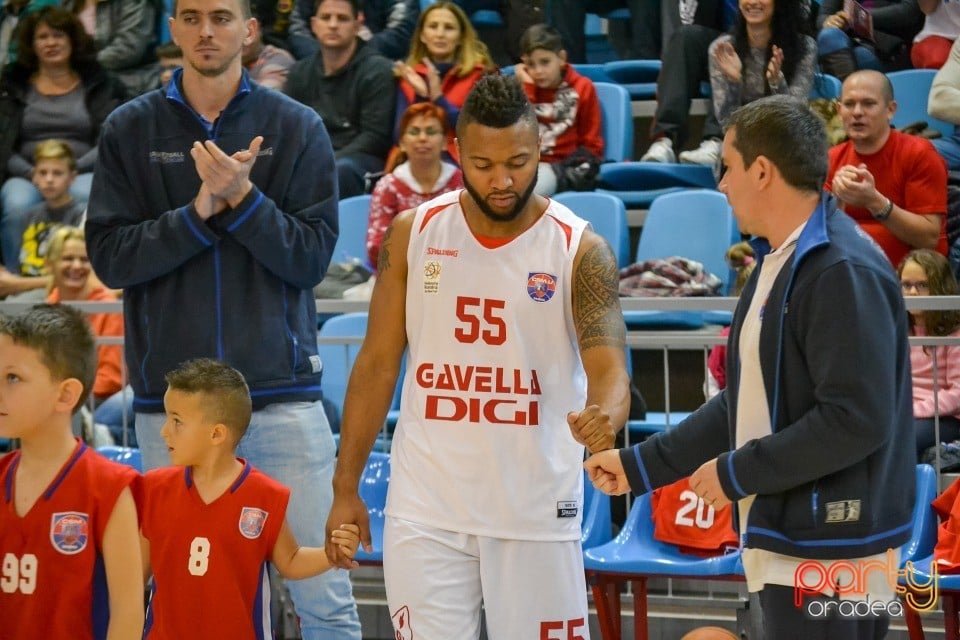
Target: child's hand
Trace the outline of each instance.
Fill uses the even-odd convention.
[[[332,542],[338,546],[343,554],[349,558],[354,558],[358,549],[360,541],[359,535],[360,531],[358,526],[354,524],[344,524],[331,532]],[[352,561],[352,568],[360,567],[358,562]]]

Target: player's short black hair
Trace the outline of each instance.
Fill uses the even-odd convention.
[[[224,424],[233,434],[235,444],[242,438],[249,424],[252,413],[252,403],[248,386],[242,374],[225,363],[218,360],[207,358],[199,358],[184,362],[176,369],[167,373],[165,379],[170,389],[191,394],[203,394],[205,398],[204,409],[207,419],[214,423]]]
[[[538,129],[536,116],[519,80],[514,76],[504,76],[488,73],[479,79],[469,93],[459,115],[456,128],[458,136],[462,136],[467,124],[474,123],[493,128],[508,128],[521,121],[529,122],[534,130]]]
[[[81,312],[67,305],[42,303],[34,306],[21,314],[0,316],[0,334],[10,337],[14,343],[35,351],[53,379],[59,381],[76,378],[83,386],[83,390],[73,409],[76,413],[86,400],[93,386],[97,369],[97,357],[95,340],[89,324]]]

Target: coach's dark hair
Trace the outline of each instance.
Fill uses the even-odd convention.
[[[252,404],[249,389],[241,373],[223,362],[208,358],[199,358],[184,362],[176,369],[167,373],[165,379],[170,389],[191,394],[204,394],[204,414],[209,421],[226,425],[234,437],[234,442],[239,442],[248,427],[252,412]]]
[[[536,116],[519,80],[514,76],[506,76],[487,74],[478,80],[469,93],[459,115],[456,128],[458,137],[462,135],[467,125],[474,122],[483,126],[500,129],[509,127],[523,120],[527,121],[534,130],[538,129]]]
[[[740,153],[745,167],[749,167],[761,155],[769,159],[778,169],[788,184],[797,189],[820,193],[826,179],[828,168],[828,152],[829,146],[824,125],[821,119],[810,110],[806,102],[789,96],[780,95],[762,98],[739,108],[733,113],[726,128],[735,130],[734,148]]]
[[[83,390],[73,409],[75,413],[86,400],[93,386],[97,369],[97,357],[95,339],[88,323],[80,311],[67,305],[43,303],[33,306],[23,313],[15,315],[0,316],[0,334],[10,337],[14,343],[35,351],[53,379],[59,381],[75,378],[82,383]]]
[[[254,17],[251,8],[251,0],[237,0],[240,6],[242,16],[245,20]],[[172,15],[175,19],[177,16],[177,10],[178,0],[173,0],[173,10]]]

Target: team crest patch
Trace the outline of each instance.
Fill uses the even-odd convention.
[[[395,640],[414,640],[414,636],[410,620],[410,614],[409,607],[404,605],[393,614],[392,618],[395,634]]]
[[[552,275],[544,273],[530,273],[528,277],[527,286],[528,295],[536,302],[547,302],[552,298],[556,290],[556,277]]]
[[[239,521],[239,528],[242,535],[249,539],[256,539],[262,533],[265,522],[268,516],[267,512],[261,509],[250,507],[243,507]]]
[[[73,555],[80,553],[86,548],[89,538],[89,516],[85,513],[73,512],[53,513],[51,522],[50,537],[53,547],[62,554]]]

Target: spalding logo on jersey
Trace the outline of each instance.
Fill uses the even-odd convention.
[[[89,517],[87,513],[71,512],[54,513],[52,517],[50,535],[52,545],[59,552],[66,555],[73,555],[79,553],[85,549],[89,538]]]
[[[256,539],[262,532],[268,513],[262,509],[250,507],[243,507],[239,521],[239,528],[242,535],[249,539]]]
[[[530,273],[528,277],[527,286],[528,295],[536,302],[547,302],[552,298],[556,290],[556,277],[552,275],[544,273]]]

